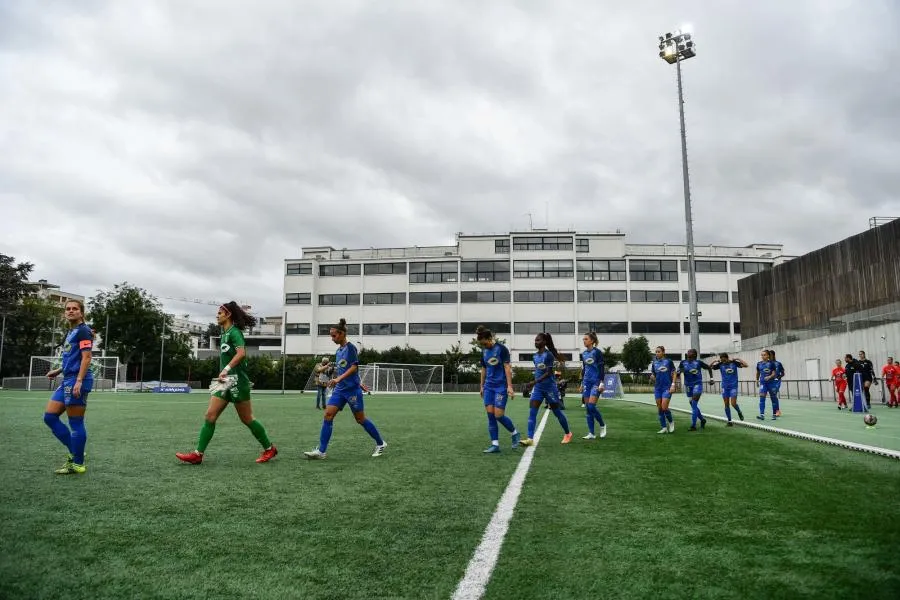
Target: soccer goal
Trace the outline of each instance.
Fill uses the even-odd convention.
[[[386,363],[376,363],[359,366],[359,374],[362,385],[369,391],[373,393],[381,392],[400,393],[443,393],[443,377],[444,369],[443,365],[400,364]],[[303,391],[316,391],[317,375],[313,372],[309,376]]]
[[[125,384],[125,366],[120,364],[118,357],[93,357],[90,368],[94,378],[93,391],[116,391]],[[59,357],[43,356],[31,356],[29,374],[26,386],[26,390],[54,390],[59,384],[62,378],[58,377],[51,381],[46,376],[48,372],[60,366],[62,361]]]

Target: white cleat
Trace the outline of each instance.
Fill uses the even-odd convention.
[[[675,425],[674,421],[670,422],[669,422],[667,426],[667,429],[669,433],[674,433],[675,429]]]
[[[593,434],[589,433],[581,438],[584,440],[592,440],[596,439],[596,436]]]
[[[607,427],[604,425],[605,426],[601,426],[599,436],[601,439],[606,437],[607,433]]]
[[[380,445],[376,445],[375,449],[372,455],[370,456],[375,457],[381,456],[384,452],[387,446],[387,442],[384,442]]]
[[[321,460],[326,458],[327,454],[322,452],[317,448],[312,451],[306,452],[303,453],[306,458],[312,460]]]
[[[656,433],[659,434],[664,434],[668,433],[668,429],[667,427],[663,427]]]

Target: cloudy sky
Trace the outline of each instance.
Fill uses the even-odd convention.
[[[127,279],[158,296],[245,300],[261,314],[280,312],[283,258],[298,257],[302,246],[369,247],[452,243],[454,233],[526,229],[530,211],[536,226],[571,227],[592,231],[624,230],[633,242],[681,243],[684,236],[675,70],[657,58],[657,35],[690,22],[700,54],[684,65],[688,138],[697,244],[783,243],[790,254],[800,254],[862,231],[871,215],[900,216],[900,77],[894,64],[900,55],[900,5],[894,0],[720,0],[442,1],[410,0],[240,1],[86,0],[78,2],[0,2],[0,252],[35,263],[34,275],[87,295]],[[208,307],[165,301],[171,310],[204,314]]]

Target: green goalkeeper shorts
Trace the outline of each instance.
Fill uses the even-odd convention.
[[[239,379],[234,386],[224,389],[218,390],[212,393],[212,396],[220,398],[228,402],[240,402],[250,400],[251,396],[251,390],[249,381],[243,381]]]

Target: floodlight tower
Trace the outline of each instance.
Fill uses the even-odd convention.
[[[659,36],[659,56],[668,63],[676,65],[679,112],[680,116],[682,162],[684,194],[689,297],[689,318],[691,347],[700,352],[699,329],[699,316],[697,300],[696,272],[692,220],[692,209],[687,154],[681,62],[696,56],[696,48],[688,29],[685,28]]]

